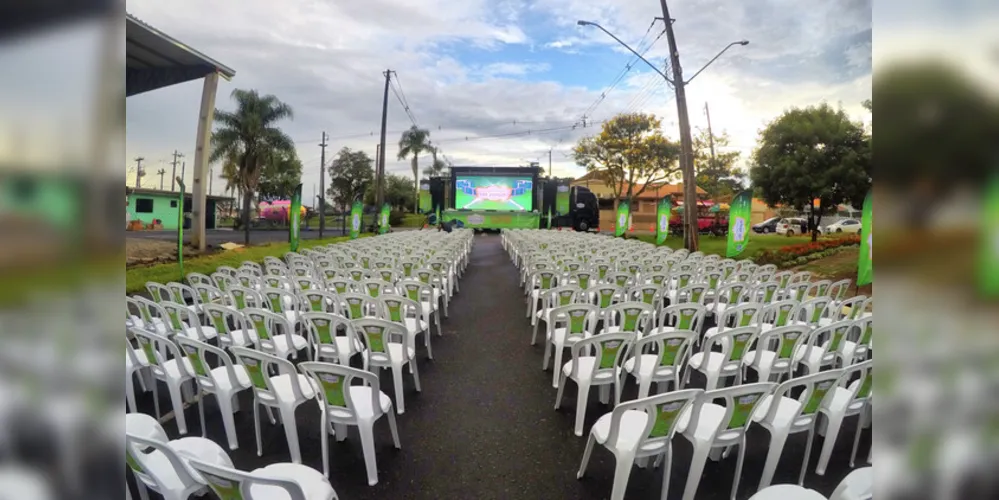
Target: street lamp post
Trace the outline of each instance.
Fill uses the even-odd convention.
[[[735,45],[748,45],[749,41],[743,40],[730,43],[702,67],[688,80],[683,80],[679,62],[679,58],[672,29],[672,21],[669,16],[665,1],[663,1],[664,21],[666,25],[667,38],[670,48],[670,64],[673,74],[671,78],[620,39],[598,24],[593,22],[580,20],[576,23],[581,26],[595,26],[628,50],[637,57],[651,67],[675,89],[680,132],[681,148],[680,165],[683,178],[685,205],[690,206],[689,200],[696,200],[695,175],[693,161],[692,141],[686,103],[685,86],[731,47]],[[695,210],[685,210],[684,214],[685,240],[685,248],[692,252],[698,250],[698,234],[697,215]]]

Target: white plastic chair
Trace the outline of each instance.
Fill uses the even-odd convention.
[[[368,368],[391,368],[396,400],[395,402],[397,413],[401,415],[405,413],[404,398],[404,368],[408,365],[414,381],[414,385],[417,392],[422,392],[415,355],[414,341],[409,335],[404,325],[380,319],[368,318],[353,321],[354,330],[358,337],[363,340],[364,348],[362,355],[366,357]]]
[[[681,330],[690,330],[700,333],[703,327],[703,322],[706,314],[706,310],[704,306],[696,303],[685,303],[683,304],[676,304],[665,307],[657,311],[655,328],[651,329],[647,334],[653,334]]]
[[[564,349],[583,339],[594,335],[598,320],[600,309],[596,306],[589,304],[572,304],[555,308],[549,316],[550,321],[546,323],[546,337],[545,351],[541,370],[547,370],[549,361],[554,351],[554,364],[552,386],[558,389]]]
[[[644,398],[648,396],[651,384],[655,382],[659,390],[659,384],[674,383],[674,390],[679,390],[682,385],[680,377],[682,367],[688,360],[697,337],[697,333],[689,330],[677,330],[650,335],[647,335],[637,339],[634,345],[632,356],[626,360],[623,366],[625,371],[637,379],[639,388],[638,393],[638,398]]]
[[[652,396],[618,404],[612,411],[600,417],[591,429],[577,476],[580,480],[584,476],[595,444],[601,444],[615,455],[616,465],[611,500],[623,500],[631,470],[636,460],[665,454],[666,458],[661,496],[664,500],[668,493],[672,452],[671,442],[677,428],[676,424],[680,415],[689,410],[703,393],[701,389],[691,389]]]
[[[874,492],[874,472],[872,467],[864,467],[853,471],[844,478],[830,497],[829,500],[872,500]]]
[[[791,375],[795,367],[792,357],[800,345],[807,340],[811,331],[807,325],[792,325],[771,329],[759,334],[755,346],[751,346],[743,358],[744,369],[752,368],[758,375],[758,381],[771,381],[774,375],[778,376],[778,383],[783,375]]]
[[[805,488],[798,485],[784,484],[770,486],[757,492],[748,500],[827,500],[826,497],[814,490]]]
[[[800,469],[798,484],[803,485],[812,446],[819,406],[842,374],[839,370],[831,370],[792,379],[780,384],[772,395],[766,396],[753,416],[753,420],[769,431],[770,439],[768,452],[759,486],[761,490],[770,485],[780,459],[787,438],[791,433],[808,432],[808,439]],[[792,399],[791,390],[802,389],[798,397]]]
[[[182,386],[193,379],[191,375],[193,369],[188,358],[182,355],[178,346],[164,336],[138,329],[131,329],[132,333],[135,337],[155,379],[163,381],[167,385],[179,432],[183,435],[187,434],[186,420],[184,410],[185,395]],[[152,385],[155,412],[158,419],[160,415],[158,389],[155,380]]]
[[[274,354],[285,359],[290,356],[296,360],[298,351],[304,349],[311,351],[308,341],[303,336],[296,334],[293,325],[284,314],[256,308],[247,308],[242,311],[247,324],[254,329],[259,347],[262,351]],[[311,359],[311,352],[308,353]]]
[[[691,369],[701,372],[706,378],[706,390],[714,390],[718,385],[719,378],[733,376],[737,377],[737,384],[742,383],[743,373],[742,367],[747,348],[752,345],[759,333],[759,328],[755,326],[732,328],[705,338],[701,351],[691,355],[686,368],[685,383],[689,383]],[[713,351],[716,345],[720,347],[720,351]]]
[[[243,313],[233,307],[216,304],[204,304],[202,308],[204,315],[212,324],[218,335],[220,347],[227,348],[233,346],[244,347],[256,345],[259,341],[256,331],[247,321]]]
[[[566,380],[571,379],[578,385],[575,427],[574,431],[577,436],[582,436],[585,414],[591,386],[613,386],[614,404],[620,403],[622,365],[636,337],[634,333],[623,332],[602,334],[583,339],[572,344],[570,348],[572,359],[561,368],[555,407],[556,411],[560,408]]]
[[[243,366],[233,364],[226,352],[219,348],[203,342],[177,336],[176,341],[187,356],[194,371],[190,373],[197,381],[201,392],[215,395],[221,412],[230,450],[238,449],[238,441],[234,417],[235,407],[234,400],[238,393],[250,388],[252,384],[248,374]],[[199,414],[204,437],[206,430],[203,397],[198,399]],[[221,361],[221,365],[213,369],[206,362],[206,353],[212,353],[217,359]]]
[[[378,299],[380,306],[380,316],[386,320],[404,325],[414,344],[417,337],[423,333],[428,359],[433,359],[430,328],[429,327],[429,317],[423,310],[419,302],[399,295],[391,294],[383,294]]]
[[[873,393],[873,359],[846,367],[834,388],[830,390],[831,396],[824,400],[818,411],[827,418],[819,424],[824,431],[825,437],[816,469],[816,474],[824,475],[844,418],[848,416],[859,415],[862,420],[864,412],[868,410]],[[850,462],[854,463],[863,426],[858,421]],[[858,374],[859,378],[853,379],[854,375]]]
[[[378,477],[373,429],[375,422],[383,416],[387,416],[395,448],[401,449],[397,425],[391,399],[381,391],[378,376],[369,372],[344,366],[318,362],[303,362],[298,367],[322,389],[317,392],[321,410],[321,437],[323,460],[323,474],[329,476],[328,433],[334,432],[339,442],[347,439],[347,426],[356,426],[360,435],[367,471],[369,485],[373,486],[378,483]],[[355,379],[361,381],[360,385],[351,384]]]
[[[327,312],[307,312],[301,314],[300,319],[303,329],[308,335],[311,342],[316,361],[325,360],[331,360],[342,365],[348,365],[350,358],[362,351],[363,347],[355,334],[352,322],[346,317]],[[338,334],[341,327],[345,330],[343,335]]]
[[[201,495],[208,492],[202,481],[202,477],[190,467],[188,460],[193,459],[228,467],[232,466],[231,459],[221,447],[212,441],[204,438],[190,437],[167,442],[126,433],[125,437],[126,453],[126,461],[136,478],[141,497],[145,498],[145,489],[149,488],[158,493],[166,500],[186,500],[192,495]]]
[[[275,463],[248,473],[234,469],[231,465],[221,466],[193,459],[188,462],[192,469],[197,471],[211,490],[221,499],[226,500],[338,500],[338,496],[326,477],[317,471],[307,466],[291,463]]]
[[[731,498],[735,500],[744,460],[746,431],[751,421],[752,415],[763,398],[772,392],[776,384],[764,382],[731,387],[705,392],[696,407],[684,412],[679,421],[677,431],[694,446],[683,496],[683,500],[694,500],[708,456],[714,448],[739,446],[739,454],[734,476]],[[715,399],[723,399],[725,403],[724,407],[714,403]]]
[[[601,333],[632,332],[639,336],[652,329],[655,322],[655,311],[654,307],[643,302],[619,302],[607,308],[604,312],[604,325]]]
[[[293,364],[287,359],[247,348],[233,347],[232,351],[240,365],[244,367],[253,385],[254,401],[253,412],[258,456],[262,456],[262,444],[258,405],[264,405],[272,424],[276,423],[270,409],[277,408],[285,431],[292,463],[301,463],[301,457],[295,413],[296,408],[315,396],[315,388],[310,380],[298,372]],[[277,375],[271,375],[271,367],[276,367]]]

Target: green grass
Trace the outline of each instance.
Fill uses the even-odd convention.
[[[245,261],[251,261],[261,263],[266,256],[282,257],[291,249],[288,242],[251,246],[236,250],[224,251],[208,255],[189,258],[184,260],[184,274],[195,272],[210,275],[219,266],[225,265],[234,267],[238,267]],[[135,267],[126,270],[126,293],[131,294],[145,291],[145,283],[151,281],[162,283],[174,281],[184,282],[184,278],[177,263],[173,262],[143,267]],[[305,240],[300,241],[300,249],[305,249],[327,244],[348,241],[349,237],[329,238]],[[362,234],[362,238],[371,234]]]
[[[402,224],[397,227],[421,227],[426,219],[426,216],[422,214],[416,214],[406,213],[404,217]]]
[[[749,243],[743,253],[736,258],[752,259],[755,255],[764,250],[775,250],[788,245],[811,242],[810,236],[797,236],[789,237],[770,234],[766,235],[754,234],[750,236]],[[701,235],[699,239],[699,248],[705,255],[716,254],[725,257],[727,246],[727,237],[709,236]],[[683,238],[679,236],[669,236],[665,242],[665,246],[675,249],[683,248]],[[638,239],[651,243],[655,243],[655,235],[638,235]]]

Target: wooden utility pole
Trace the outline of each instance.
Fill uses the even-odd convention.
[[[175,185],[177,176],[176,175],[176,169],[178,162],[178,158],[182,158],[185,156],[179,153],[175,150],[173,153],[172,169],[171,182],[171,191],[175,191]]]
[[[550,148],[548,156],[549,156],[549,177],[552,177],[552,149]]]
[[[670,51],[670,61],[677,106],[681,145],[680,165],[683,176],[684,220],[684,246],[691,252],[698,251],[698,231],[696,201],[696,185],[693,161],[693,149],[685,91],[685,84],[683,78],[676,41],[672,26],[672,18],[670,17],[666,0],[660,0],[668,43]]]
[[[319,238],[322,239],[325,226],[325,152],[327,145],[327,136],[325,130],[322,133],[322,140],[320,144],[321,150],[320,181],[319,206],[320,204],[319,215]]]
[[[716,167],[716,161],[714,143],[708,104],[706,101],[705,106],[705,112],[707,119],[708,128],[709,136],[709,141],[711,157],[711,163],[712,167]]]
[[[160,168],[156,173],[160,176],[160,190],[162,191],[164,187],[164,179],[165,169]]]
[[[383,98],[383,106],[381,123],[380,142],[380,146],[378,150],[376,161],[376,207],[381,207],[384,202],[384,175],[385,153],[387,126],[387,106],[391,75],[393,72],[390,68],[383,72],[385,78],[385,86]]]
[[[143,157],[138,157],[133,160],[137,162],[136,174],[136,179],[135,188],[141,188],[141,178],[144,176],[145,172],[143,169],[141,164],[144,159]]]

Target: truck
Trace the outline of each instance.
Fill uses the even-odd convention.
[[[712,205],[702,204],[697,204],[697,218],[698,230],[699,234],[712,234],[718,236],[722,236],[727,235],[729,223],[727,210],[725,211],[720,210],[712,211]],[[669,228],[670,234],[681,236],[684,232],[683,221],[684,216],[683,212],[673,211],[672,215],[669,222]]]
[[[585,232],[592,231],[599,231],[600,219],[600,211],[596,196],[587,188],[583,186],[567,186],[563,184],[556,187],[553,182],[552,188],[569,188],[569,213],[553,217],[551,228],[571,228],[577,231]],[[549,179],[538,179],[542,186],[548,185]],[[545,196],[554,199],[555,193],[546,191]],[[546,223],[543,217],[542,221],[543,227]]]

